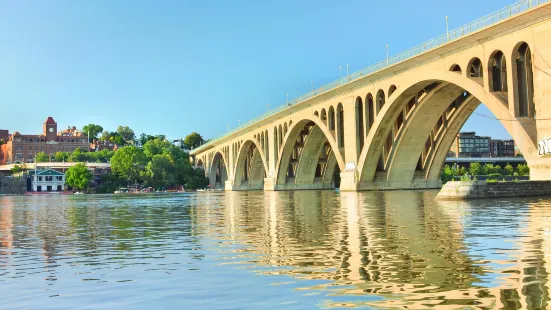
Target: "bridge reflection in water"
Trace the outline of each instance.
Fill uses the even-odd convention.
[[[508,309],[543,309],[549,307],[548,268],[547,257],[551,249],[550,239],[551,221],[547,215],[551,209],[551,203],[537,200],[520,200],[496,206],[486,202],[433,202],[434,192],[349,192],[336,195],[331,191],[294,192],[231,192],[212,196],[206,214],[204,207],[199,206],[193,230],[197,234],[245,246],[225,254],[236,264],[256,264],[252,270],[262,274],[287,275],[300,279],[333,280],[324,284],[299,288],[305,291],[330,291],[337,301],[325,300],[325,306],[364,305],[377,307],[444,308],[462,306],[487,308],[504,307]]]
[[[434,202],[435,192],[402,191],[376,192],[297,191],[279,192],[250,191],[157,196],[0,197],[0,285],[3,291],[3,305],[10,309],[24,300],[29,308],[42,308],[50,296],[64,296],[54,304],[59,308],[69,308],[88,296],[90,304],[113,305],[109,296],[117,295],[116,305],[124,308],[136,306],[152,308],[184,302],[192,308],[224,308],[229,297],[236,308],[250,308],[253,303],[276,309],[289,302],[297,306],[319,306],[324,307],[365,306],[377,308],[443,309],[462,307],[472,308],[545,309],[550,307],[548,281],[551,223],[551,203],[543,198],[486,202]]]

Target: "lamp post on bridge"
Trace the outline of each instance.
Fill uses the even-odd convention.
[[[446,31],[447,41],[449,41],[449,31],[448,20],[448,16],[446,16]]]

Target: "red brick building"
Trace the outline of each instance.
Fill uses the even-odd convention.
[[[5,142],[0,149],[0,164],[27,163],[33,163],[37,153],[43,152],[49,155],[54,156],[56,152],[73,152],[76,148],[80,148],[84,150],[88,151],[89,147],[88,137],[83,133],[77,130],[76,127],[69,127],[68,129],[58,132],[57,124],[52,117],[48,117],[43,126],[43,130],[42,134],[34,135],[23,135],[16,131],[16,132],[10,135],[7,130],[0,130],[0,139],[4,137]]]

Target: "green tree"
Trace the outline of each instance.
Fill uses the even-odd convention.
[[[119,126],[117,129],[116,133],[120,135],[123,138],[124,142],[124,143],[128,144],[132,142],[135,138],[135,134],[133,130],[132,130],[127,126]]]
[[[481,175],[485,172],[482,170],[484,170],[481,164],[477,162],[471,162],[469,166],[469,173],[472,175]]]
[[[13,175],[17,175],[24,171],[23,167],[19,165],[14,165],[10,170]]]
[[[70,155],[68,159],[69,162],[87,162],[89,161],[89,157],[88,152],[83,151],[81,148],[76,148]]]
[[[521,164],[517,166],[517,169],[518,175],[524,176],[528,176],[530,174],[530,170],[528,166],[523,164]]]
[[[39,163],[49,162],[49,156],[44,152],[38,152],[36,155],[36,162]]]
[[[203,169],[201,168],[197,168],[195,169],[191,169],[187,182],[185,184],[186,189],[199,189],[204,188],[209,184],[209,180],[205,177],[205,173]]]
[[[512,165],[509,164],[504,167],[504,171],[505,175],[512,176],[514,172],[514,169]]]
[[[83,129],[82,128],[83,132],[87,134],[90,140],[95,139],[97,139],[98,134],[102,133],[103,129],[103,127],[99,125],[91,124],[84,126]]]
[[[205,142],[201,135],[196,132],[192,132],[191,134],[187,135],[183,141],[183,143],[186,149],[194,149],[198,147],[203,144]]]
[[[172,144],[166,140],[154,139],[155,140],[150,140],[146,142],[143,146],[143,150],[145,155],[150,159],[154,157],[156,155],[162,154],[169,151],[172,146]]]
[[[114,155],[111,159],[111,167],[112,171],[121,177],[131,182],[138,182],[140,175],[147,163],[147,159],[145,155],[142,150],[136,147],[132,146],[126,146],[117,150]]]
[[[175,185],[175,172],[174,165],[170,157],[166,154],[161,154],[159,155],[154,155],[150,162],[148,164],[146,168],[147,183],[151,186],[156,188],[163,187],[171,187]]]
[[[70,154],[67,152],[56,152],[55,156],[54,157],[56,162],[65,162],[69,161]]]
[[[482,169],[483,169],[483,170],[482,174],[487,175],[493,174],[495,169],[494,168],[493,164],[491,164],[487,163],[489,164],[485,164]]]
[[[92,178],[92,173],[88,169],[85,164],[79,163],[69,168],[66,172],[66,183],[73,188],[82,189],[88,188],[90,181]]]
[[[108,131],[103,131],[100,138],[98,139],[101,141],[106,142],[110,141],[111,135],[112,134]]]

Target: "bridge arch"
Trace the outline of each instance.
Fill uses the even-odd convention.
[[[212,158],[211,164],[209,165],[208,174],[209,183],[211,188],[225,188],[225,183],[228,179],[229,173],[229,168],[227,159],[224,155],[222,151],[217,151]]]
[[[405,81],[410,81],[407,86],[397,90],[397,96],[381,110],[366,140],[365,146],[361,153],[358,164],[359,179],[361,183],[373,182],[375,178],[377,163],[392,131],[394,123],[412,98],[421,90],[427,87],[436,87],[442,83],[447,85],[447,93],[468,92],[479,102],[483,102],[498,119],[508,120],[513,118],[505,105],[491,93],[484,90],[483,86],[475,80],[457,74],[451,71],[432,70],[426,75],[431,79],[422,79],[412,75]],[[535,130],[532,124],[518,122],[502,121],[504,127],[516,142],[528,161],[536,156],[535,147]],[[433,128],[433,124],[424,119],[421,112],[417,117],[411,120],[417,123],[416,127],[424,128],[424,132],[428,132]],[[444,113],[448,106],[440,107],[440,115]],[[419,154],[409,156],[417,160]],[[418,125],[424,122],[425,126]],[[417,132],[412,130],[413,134]]]
[[[289,129],[289,133],[284,137],[283,146],[278,157],[279,159],[276,164],[275,177],[276,186],[279,188],[291,189],[308,188],[325,188],[331,187],[332,178],[335,171],[340,172],[344,167],[344,160],[338,147],[335,139],[327,126],[320,120],[316,118],[309,118],[295,122]],[[315,187],[314,182],[320,183]]]
[[[473,57],[469,62],[467,68],[468,68],[467,73],[468,77],[471,78],[482,78],[483,76],[483,68],[481,60],[477,57]]]
[[[261,145],[253,139],[245,141],[238,153],[234,170],[233,189],[236,190],[242,190],[263,189],[264,179],[266,177],[268,169],[267,161]]]
[[[455,72],[459,74],[463,74],[462,73],[461,67],[457,64],[453,64],[450,68],[449,71]]]
[[[507,63],[506,58],[504,54],[501,50],[495,50],[490,56],[487,64],[488,70],[488,82],[489,88],[491,92],[501,92],[505,93],[508,91],[507,86]]]
[[[513,80],[514,92],[514,100],[516,115],[522,117],[535,118],[535,106],[533,98],[534,94],[533,75],[533,71],[532,54],[529,45],[525,42],[519,42],[513,50],[512,61]]]

